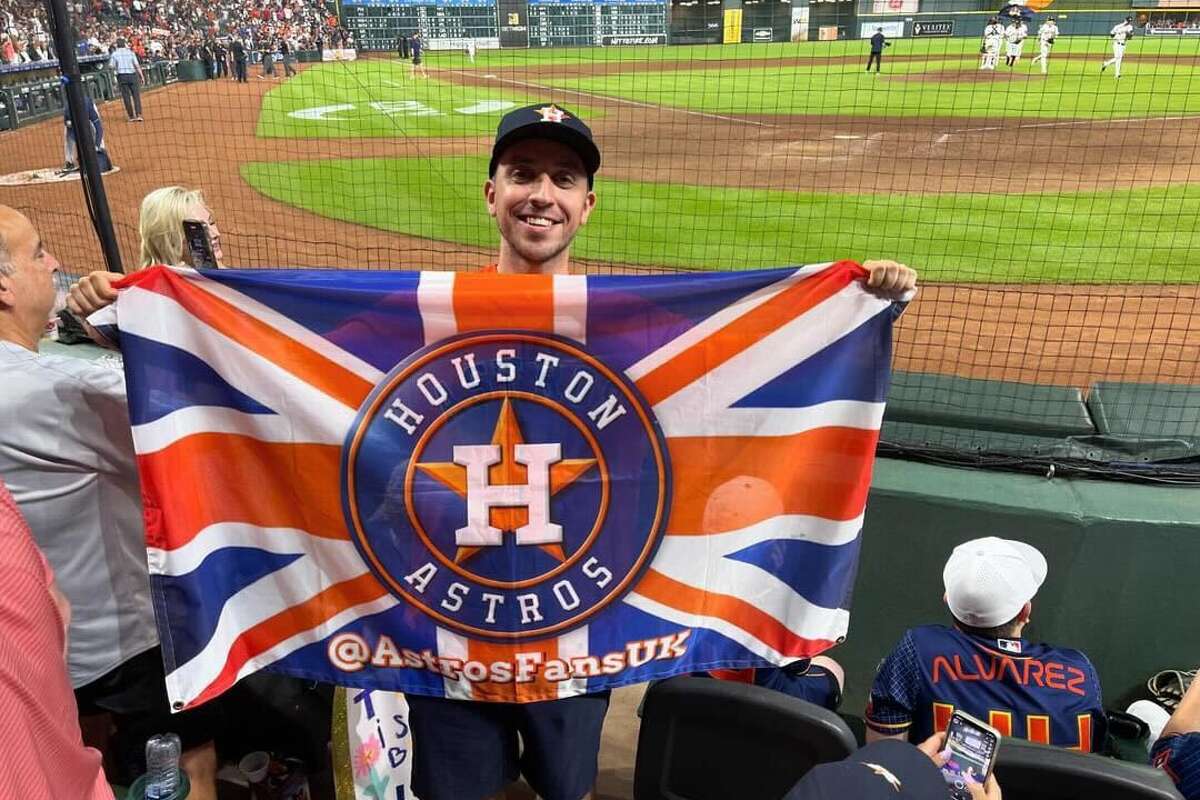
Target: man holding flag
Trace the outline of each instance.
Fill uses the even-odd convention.
[[[684,652],[681,644],[690,632],[686,623],[667,617],[680,633],[644,641],[643,650],[630,641],[628,659],[621,649],[606,654],[598,648],[602,647],[599,622],[579,628],[569,628],[576,610],[583,608],[580,595],[599,587],[606,592],[602,601],[618,596],[618,583],[652,575],[637,586],[638,597],[625,593],[626,605],[648,623],[655,615],[647,609],[663,605],[663,587],[674,585],[675,579],[633,566],[611,571],[598,558],[580,559],[590,545],[565,542],[559,522],[573,510],[562,500],[554,519],[547,519],[534,497],[540,485],[543,495],[553,494],[593,470],[590,482],[575,482],[583,497],[611,483],[614,492],[626,490],[626,477],[637,472],[613,465],[626,454],[593,445],[595,454],[607,454],[610,472],[622,477],[603,483],[593,476],[605,466],[594,459],[573,457],[587,453],[583,440],[612,433],[603,429],[614,420],[628,421],[631,431],[649,431],[627,439],[623,449],[645,446],[650,453],[655,447],[654,423],[641,424],[634,392],[623,395],[629,403],[620,405],[609,389],[620,395],[620,382],[641,367],[641,401],[660,410],[685,393],[674,385],[688,376],[653,369],[652,358],[643,358],[640,364],[610,372],[585,353],[570,355],[572,344],[554,344],[567,338],[599,345],[602,330],[590,327],[610,318],[611,312],[603,304],[587,308],[585,323],[577,305],[604,300],[599,294],[592,301],[581,276],[570,276],[570,247],[580,228],[588,221],[598,202],[593,178],[600,165],[600,153],[587,126],[575,114],[551,103],[512,110],[500,122],[483,191],[488,212],[495,220],[501,237],[498,259],[483,271],[500,275],[544,276],[550,285],[530,280],[518,290],[498,277],[436,273],[421,276],[416,296],[425,345],[436,344],[452,353],[467,332],[509,328],[558,334],[559,339],[538,338],[536,365],[530,356],[519,374],[512,351],[501,348],[481,359],[476,371],[474,351],[453,359],[454,369],[444,375],[457,377],[450,390],[479,386],[482,372],[498,389],[487,394],[504,396],[503,401],[483,397],[483,388],[467,399],[449,402],[444,387],[433,371],[407,373],[403,363],[392,370],[396,378],[377,379],[367,364],[357,368],[372,377],[362,385],[376,387],[369,398],[348,400],[365,404],[344,450],[346,466],[342,474],[364,475],[363,481],[373,480],[366,467],[355,466],[371,459],[358,450],[360,442],[370,442],[369,425],[409,447],[420,448],[447,429],[440,424],[461,406],[482,410],[478,417],[492,437],[491,446],[455,441],[452,464],[446,447],[443,456],[419,458],[414,448],[408,478],[404,478],[405,463],[397,474],[404,480],[375,494],[386,498],[373,514],[368,506],[360,515],[353,504],[371,499],[367,488],[350,489],[350,501],[356,528],[367,529],[381,519],[391,523],[389,548],[370,551],[375,576],[400,575],[390,583],[393,595],[401,595],[440,621],[434,648],[421,649],[419,644],[402,643],[396,630],[385,629],[402,649],[402,661],[391,655],[392,639],[381,635],[373,657],[363,658],[366,640],[357,633],[342,633],[309,653],[298,651],[289,659],[324,658],[327,652],[352,685],[367,685],[367,673],[352,674],[379,664],[402,664],[413,737],[413,791],[421,800],[482,800],[502,793],[507,785],[523,774],[543,800],[579,800],[590,797],[596,776],[600,733],[609,698],[603,681],[621,670],[641,667],[640,680],[668,673],[669,663],[653,673],[650,653],[657,644],[658,659]],[[516,387],[522,381],[528,382],[526,396],[534,386],[548,385],[577,406],[593,384],[607,383],[605,393],[593,392],[592,397],[610,399],[583,413],[579,438],[567,422],[565,445],[522,440],[521,424],[554,405],[549,399],[520,398]],[[443,561],[401,571],[385,561],[406,557],[419,539],[427,540],[429,531],[417,529],[411,538],[406,535],[410,519],[417,523],[433,504],[436,491],[444,498],[457,495],[466,506],[467,526],[454,530],[462,522],[457,508],[444,511],[455,521],[441,525],[458,544]],[[524,564],[502,566],[490,584],[466,586],[467,578],[445,577],[482,572],[484,567],[517,550],[530,558],[549,559],[562,565],[550,571],[558,577],[546,583],[541,606],[535,592],[502,594],[512,586],[533,581],[513,574],[500,589],[487,586],[504,584],[503,574]],[[747,512],[747,503],[732,503],[722,512],[721,502],[697,503],[676,497],[677,525],[690,526],[699,533],[747,528],[737,517]],[[866,262],[865,283],[870,291],[886,299],[903,299],[916,285],[915,271],[892,261]],[[88,313],[116,298],[110,282],[118,276],[95,272],[72,288],[71,308],[78,313]],[[786,281],[784,288],[768,286],[761,308],[764,315],[786,314],[790,299],[801,296],[804,276],[825,274],[816,266]],[[832,496],[828,502],[846,506],[849,519],[829,527],[830,537],[857,534],[854,504],[862,505],[860,497],[844,503]],[[730,481],[713,474],[712,481],[721,481],[712,496],[744,497],[743,480]],[[632,519],[631,503],[604,501],[610,525],[615,518]],[[550,678],[550,666],[562,664],[583,673],[565,678]],[[409,297],[396,290],[390,297],[393,320]],[[239,667],[231,666],[202,692],[215,692]],[[545,295],[551,297],[554,309],[536,313],[532,309]],[[561,579],[566,574],[582,575],[593,581],[593,587]],[[837,606],[841,599],[812,590],[824,606]],[[369,614],[386,613],[386,596],[369,606]],[[436,351],[420,350],[423,364],[435,365]],[[689,423],[686,413],[674,416],[671,424],[684,429]],[[322,340],[347,347],[336,330]],[[570,371],[564,365],[574,357],[588,368]],[[754,408],[741,409],[752,416],[729,415],[757,421],[762,415]],[[484,636],[463,635],[463,630],[478,630],[489,624]],[[414,496],[400,484],[426,486]],[[833,610],[826,617],[835,625],[844,612]],[[680,455],[676,472],[695,461]],[[474,613],[470,626],[454,614]],[[765,630],[787,632],[768,619]],[[365,534],[358,530],[352,533],[362,549]],[[841,558],[843,549],[830,547],[830,558]],[[509,464],[509,451],[514,451],[520,469]],[[873,438],[864,435],[861,440],[871,444],[863,452],[873,452]],[[692,441],[685,432],[679,434],[682,448]],[[212,658],[223,660],[225,649],[212,651]],[[155,303],[157,295],[145,291],[142,297]],[[676,487],[686,486],[686,480],[675,474]],[[607,549],[604,553],[620,558],[627,554]],[[842,282],[858,272],[840,272]],[[479,334],[480,348],[487,347],[485,334]],[[409,515],[395,513],[403,502]],[[173,445],[159,445],[159,452],[167,453]],[[693,559],[676,559],[676,563],[692,565]],[[429,436],[414,436],[420,425]],[[781,591],[792,591],[782,582],[776,582]],[[680,536],[671,538],[699,540],[703,537]],[[556,438],[539,430],[540,439]],[[732,345],[744,348],[740,335]],[[513,413],[519,402],[525,415]],[[754,613],[739,605],[736,613]],[[623,324],[620,315],[608,324]],[[779,513],[764,506],[765,512],[771,516]],[[409,374],[419,379],[406,384]],[[470,677],[475,668],[486,671]],[[286,506],[280,506],[279,513],[289,513]],[[223,324],[214,316],[210,324]],[[605,347],[615,347],[616,338]],[[422,454],[434,451],[432,444]],[[552,627],[554,619],[565,620]],[[220,643],[207,645],[206,652]]]

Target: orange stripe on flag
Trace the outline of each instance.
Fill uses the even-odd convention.
[[[518,276],[483,273],[461,273],[454,276],[453,305],[459,332],[504,328],[554,333],[554,316],[553,275],[524,275]]]
[[[854,262],[844,261],[798,282],[657,367],[640,379],[637,384],[649,404],[656,405],[758,342],[763,338],[840,291],[855,279],[865,276],[865,271]]]
[[[217,696],[234,684],[238,672],[246,662],[293,636],[318,626],[345,610],[376,599],[388,593],[372,575],[368,573],[332,586],[302,603],[289,607],[243,632],[231,643],[225,664],[217,678],[190,703],[190,707]]]
[[[667,439],[673,472],[673,499],[668,534],[708,534],[737,530],[781,514],[804,514],[836,520],[850,520],[862,513],[869,488],[878,431],[839,427],[824,427],[785,437],[684,437]]]
[[[744,630],[785,656],[807,657],[819,654],[833,645],[833,641],[801,638],[775,618],[753,605],[739,598],[724,594],[697,589],[651,569],[634,588],[634,592],[662,605],[691,614],[722,619]]]
[[[478,661],[490,668],[492,664],[499,662],[512,664],[514,669],[514,679],[507,682],[486,681],[473,684],[473,695],[474,699],[501,702],[531,702],[558,698],[558,683],[547,681],[544,675],[545,666],[550,661],[558,658],[558,643],[556,638],[522,644],[501,644],[468,639],[468,656],[470,660]],[[541,656],[541,661],[532,668],[537,676],[531,681],[518,683],[515,679],[518,666],[517,653],[522,654],[528,660],[535,656]]]
[[[143,483],[147,546],[167,549],[181,547],[211,523],[238,522],[264,527],[291,527],[325,538],[348,539],[339,493],[341,448],[333,445],[268,443],[238,435],[210,433],[188,436],[157,452],[137,457]],[[159,497],[151,493],[150,486],[165,492]]]
[[[197,285],[163,268],[142,281],[130,282],[175,300],[192,314],[207,325],[269,360],[296,377],[350,408],[358,408],[374,386],[358,375],[292,339],[271,326],[250,316],[229,303],[207,292]]]

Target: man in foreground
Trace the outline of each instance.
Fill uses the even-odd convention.
[[[609,700],[608,691],[562,699],[528,703],[482,702],[407,694],[414,740],[412,789],[423,800],[481,800],[499,795],[522,774],[543,800],[578,800],[591,797],[596,777],[600,735]],[[516,109],[501,119],[482,193],[490,216],[495,219],[500,235],[498,259],[485,270],[503,274],[569,274],[571,245],[580,228],[588,222],[598,203],[593,180],[602,160],[589,128],[572,112],[549,103]],[[900,298],[915,287],[916,272],[893,261],[866,262],[869,289],[889,298]],[[110,273],[94,273],[72,287],[71,309],[86,315],[114,300]]]
[[[183,765],[192,782],[192,800],[215,800],[216,751],[213,741],[220,713],[216,705],[172,715],[167,695],[148,578],[139,483],[122,372],[78,358],[39,354],[37,345],[56,302],[54,275],[60,267],[28,219],[8,206],[0,206],[0,380],[7,388],[0,396],[0,470],[73,609],[70,625],[68,659],[70,678],[81,715],[111,713],[115,724],[116,781],[132,781],[144,767],[144,743],[150,735],[170,730],[179,734],[185,747]]]
[[[1098,675],[1087,657],[1080,651],[1027,641],[1021,636],[1032,615],[1032,600],[1047,575],[1047,562],[1040,552],[1024,542],[988,537],[960,544],[952,553],[944,569],[945,600],[955,621],[954,627],[928,625],[910,629],[879,668],[865,716],[868,742],[889,738],[920,742],[932,734],[944,731],[954,710],[958,708],[998,729],[1002,735],[1089,752],[1102,750],[1106,737],[1106,718],[1102,705]]]

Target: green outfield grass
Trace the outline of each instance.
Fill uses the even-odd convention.
[[[1012,195],[862,195],[809,193],[671,185],[669,193],[662,184],[598,180],[599,209],[577,239],[572,254],[582,258],[692,269],[761,267],[843,258],[895,257],[919,267],[926,279],[992,282],[1194,282],[1200,280],[1200,185],[1116,192]],[[487,216],[479,190],[487,169],[484,157],[449,157],[426,159],[360,159],[246,164],[241,175],[262,194],[328,217],[429,239],[490,248],[498,241],[493,221]]]
[[[698,61],[768,61],[790,58],[824,59],[844,56],[865,57],[866,43],[860,40],[844,40],[832,42],[809,42],[789,43],[601,48],[579,48],[478,50],[475,65],[470,65],[462,51],[429,51],[427,61],[433,67],[481,70],[497,67],[635,62],[676,62],[682,65]],[[971,37],[896,39],[887,55],[973,56],[978,54],[979,41]],[[1128,57],[1131,63],[1140,55],[1200,55],[1200,37],[1136,37],[1129,46]],[[1108,50],[1108,38],[1063,35],[1056,43],[1055,53],[1081,53],[1100,55]]]
[[[450,137],[492,135],[504,108],[536,102],[540,97],[498,83],[496,88],[462,86],[435,79],[410,79],[408,65],[388,60],[366,60],[358,62],[316,65],[270,91],[263,101],[255,134],[265,138]],[[580,107],[579,112],[597,116],[597,112]]]
[[[865,74],[861,64],[830,63],[799,67],[744,66],[734,69],[697,68],[662,72],[628,72],[592,78],[569,78],[542,81],[556,87],[670,107],[726,114],[1013,117],[1101,119],[1200,113],[1200,69],[1127,59],[1121,81],[1099,71],[1101,56],[1094,61],[1055,59],[1046,78],[1024,63],[1014,71],[1023,77],[1009,78],[1006,67],[983,83],[977,81],[977,54],[952,59],[888,62],[883,75]],[[939,74],[939,82],[913,79],[931,72]]]

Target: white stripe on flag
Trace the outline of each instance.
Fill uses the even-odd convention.
[[[891,302],[875,297],[856,282],[772,332],[656,405],[654,411],[661,423],[665,419],[669,425],[683,419],[716,419],[736,402],[825,348],[887,308]]]
[[[557,642],[557,656],[568,664],[569,669],[572,665],[572,659],[588,657],[589,653],[589,641],[588,626],[584,625],[558,637]],[[565,698],[585,693],[587,686],[587,678],[573,677],[558,684],[558,698]]]
[[[333,585],[357,577],[365,572],[360,559],[358,565],[342,564],[336,561],[319,563],[314,557],[302,557],[282,568],[262,577],[228,598],[222,608],[210,639],[199,653],[177,669],[179,684],[189,699],[202,691],[218,677],[231,653],[231,646],[243,632],[294,606],[301,604]]]
[[[819,428],[832,426],[876,430],[881,426],[885,407],[884,403],[838,400],[797,408],[728,408],[707,418],[697,416],[681,404],[661,404],[657,417],[665,437],[721,437],[788,436]]]
[[[320,391],[250,348],[213,329],[192,315],[171,298],[133,286],[121,291],[121,328],[135,335],[184,350],[201,359],[232,387],[252,398],[261,398],[269,387],[271,399],[260,400],[286,415],[296,430],[295,441],[341,441],[353,422],[357,410]]]
[[[308,429],[307,434],[321,436],[320,440],[297,438],[298,432],[290,419],[273,413],[260,414],[248,413],[222,406],[189,406],[174,411],[155,420],[131,427],[139,456],[154,453],[188,436],[205,433],[222,433],[246,436],[262,442],[320,444],[341,446],[344,442],[344,436],[335,431]]]
[[[456,660],[465,665],[469,660],[469,644],[467,638],[439,626],[436,630],[437,656]],[[447,677],[443,677],[445,696],[450,699],[469,700],[474,698],[473,687],[472,683],[460,672],[458,679],[454,680]]]
[[[554,275],[553,279],[554,333],[586,344],[587,318],[587,277],[582,275]]]
[[[726,306],[628,368],[625,373],[632,380],[636,381],[654,369],[723,328],[735,320],[807,277],[827,268],[833,261],[818,264],[806,265],[778,281],[762,288]]]
[[[458,329],[453,302],[455,272],[421,272],[419,280],[417,294],[418,306],[422,321],[424,336],[424,343],[428,345],[457,334]]]
[[[188,542],[180,547],[169,550],[147,547],[147,563],[151,574],[170,576],[182,576],[193,571],[215,552],[229,547],[250,548],[277,554],[295,554],[312,559],[317,566],[334,578],[335,582],[366,572],[367,568],[353,543],[347,540],[331,539],[313,535],[299,529],[275,527],[267,528],[236,522],[222,522],[207,526]]]
[[[838,546],[854,541],[860,533],[863,522],[863,515],[844,521],[832,520],[816,516],[796,514],[781,514],[737,530],[711,534],[687,533],[667,535],[664,540],[708,539],[712,548],[726,554],[735,552],[762,542],[775,540],[804,541],[827,546]],[[653,566],[658,567],[657,554]]]
[[[690,628],[704,628],[712,630],[738,643],[753,653],[777,665],[782,665],[794,661],[796,656],[786,656],[753,634],[722,618],[695,614],[670,607],[640,595],[634,591],[625,596],[624,602],[653,616]],[[848,627],[849,612],[828,616],[826,629],[820,635],[811,638],[835,641],[844,635]]]
[[[204,276],[190,269],[175,268],[177,272],[195,283],[197,287],[229,303],[245,313],[294,340],[299,344],[350,371],[372,384],[378,383],[385,375],[375,367],[270,307],[220,282]]]
[[[397,599],[389,593],[380,597],[343,610],[316,626],[289,637],[245,662],[235,675],[235,682],[281,659],[306,646],[324,639],[350,623],[388,610],[398,603]],[[204,680],[205,673],[192,667],[194,659],[165,676],[170,701],[188,703],[206,689],[219,673],[220,669],[209,680]]]

